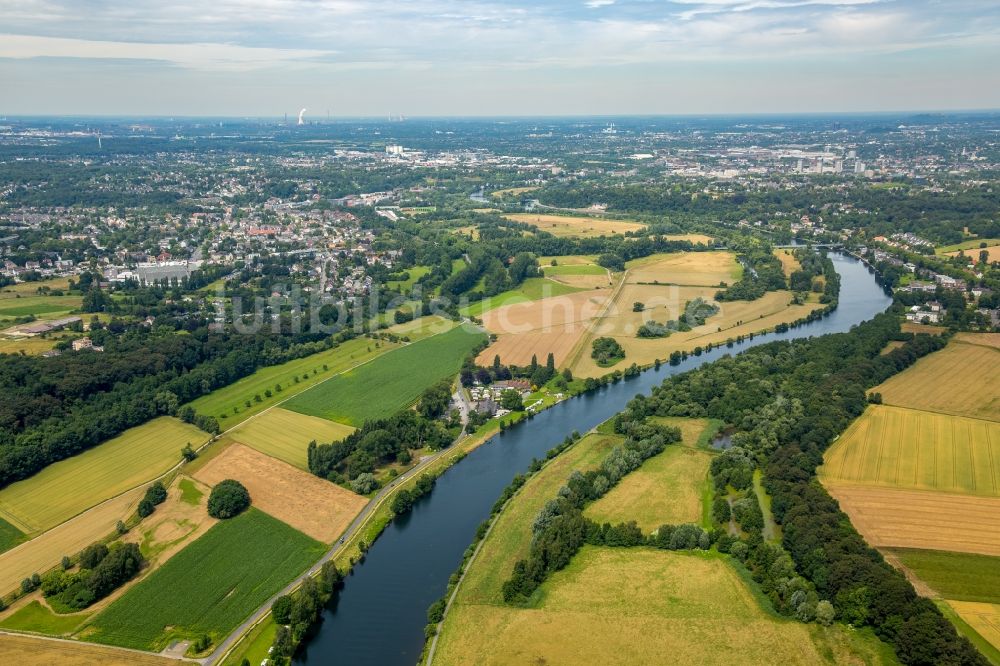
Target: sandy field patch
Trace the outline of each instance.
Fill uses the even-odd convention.
[[[989,263],[1000,261],[1000,245],[994,245],[987,248],[973,248],[964,250],[964,256],[979,262],[980,252],[984,250],[988,252],[988,261]],[[962,254],[961,250],[947,253],[947,256],[953,257]]]
[[[921,324],[907,321],[901,324],[901,331],[905,333],[937,335],[944,333],[947,329],[947,328],[939,326]]]
[[[801,268],[801,264],[793,255],[793,251],[786,249],[775,249],[774,254],[780,261],[786,277],[789,277],[792,273]]]
[[[43,572],[58,565],[63,555],[74,555],[90,544],[107,536],[112,533],[118,520],[124,520],[132,513],[145,492],[145,488],[137,488],[95,507],[12,549],[0,554],[0,591],[6,592],[15,589],[23,579],[36,572]]]
[[[161,565],[185,546],[203,534],[218,521],[207,514],[207,504],[210,488],[194,479],[184,476],[179,476],[169,489],[167,499],[157,507],[154,513],[146,518],[125,536],[124,541],[138,543],[143,553],[153,564],[153,568]]]
[[[50,666],[55,663],[64,666],[93,666],[97,664],[104,666],[170,666],[185,663],[172,659],[145,653],[117,649],[79,642],[50,640],[44,638],[10,634],[3,634],[0,640],[0,663],[15,664],[22,666]]]
[[[646,225],[632,220],[620,220],[583,216],[570,216],[547,214],[526,213],[506,214],[506,218],[522,223],[532,225],[557,237],[593,237],[637,231],[646,228]]]
[[[668,234],[661,236],[665,239],[671,241],[687,241],[692,243],[709,245],[714,242],[714,238],[705,234],[695,233],[690,233],[686,234]]]
[[[722,251],[709,251],[705,252],[685,252],[670,254],[660,254],[631,261],[626,264],[628,271],[628,281],[634,283],[653,282],[693,286],[709,286],[718,287],[721,282],[733,283],[737,281],[742,273],[742,269],[733,253]]]
[[[367,499],[286,463],[239,444],[233,444],[195,474],[196,478],[211,487],[225,479],[232,478],[241,482],[249,492],[254,506],[313,538],[328,543],[337,538],[367,503]]]
[[[904,372],[895,375],[871,391],[881,393],[885,404],[955,415],[1000,421],[1000,350],[984,345],[952,340],[946,348],[922,358]],[[990,337],[986,342],[992,342],[996,338]]]
[[[826,483],[827,489],[849,516],[853,524],[870,545],[877,547],[898,547],[973,553],[1000,556],[1000,523],[995,519],[1000,513],[1000,498],[949,494],[932,491],[909,490]]]

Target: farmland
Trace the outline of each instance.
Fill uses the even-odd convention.
[[[968,335],[952,341],[942,350],[926,356],[905,371],[896,375],[872,390],[881,393],[885,404],[954,415],[997,420],[1000,416],[1000,350],[985,344],[974,343],[978,336]],[[986,337],[987,343],[994,338]]]
[[[352,427],[325,419],[298,413],[275,407],[243,423],[229,434],[232,439],[302,469],[307,469],[307,448],[310,441],[325,443],[341,440],[355,430]]]
[[[569,264],[565,265],[541,265],[545,277],[557,282],[581,289],[588,289],[607,288],[613,286],[614,281],[608,270],[596,264]]]
[[[179,662],[173,659],[150,654],[127,652],[100,646],[74,642],[62,642],[27,636],[5,635],[0,642],[0,662],[25,666],[49,666],[54,663],[63,666],[91,666],[96,663],[105,666],[176,666]]]
[[[958,256],[962,253],[966,257],[978,262],[982,251],[987,252],[987,262],[992,263],[1000,260],[1000,244],[996,244],[992,245],[987,248],[979,249],[978,244],[973,248],[964,250],[964,252],[958,251],[949,252],[946,256]]]
[[[627,476],[604,496],[586,508],[585,515],[595,521],[617,523],[635,519],[644,532],[651,532],[663,524],[700,523],[703,513],[703,492],[706,486],[712,454],[695,448],[703,430],[709,426],[707,420],[683,419],[671,419],[670,425],[684,426],[682,444],[668,446],[664,452],[648,460],[638,469]]]
[[[25,539],[25,535],[15,527],[0,517],[0,553],[9,549],[19,544]]]
[[[45,634],[54,636],[70,634],[86,620],[89,614],[85,613],[77,613],[66,615],[57,615],[44,606],[37,600],[32,600],[4,618],[0,623],[0,627],[11,630]]]
[[[181,460],[180,451],[187,442],[197,447],[208,438],[207,434],[173,417],[162,417],[137,427],[80,454],[49,466],[30,478],[17,482],[0,491],[0,516],[26,533],[33,534],[46,530],[117,494],[150,480],[167,471]]]
[[[529,278],[516,288],[473,303],[460,309],[463,315],[474,317],[479,317],[491,310],[505,306],[561,296],[581,291],[581,289],[566,283],[542,277],[543,278]]]
[[[492,310],[483,316],[484,326],[492,332],[500,334],[499,339],[478,356],[478,362],[484,364],[492,362],[494,355],[499,354],[503,362],[526,365],[534,354],[543,362],[548,353],[553,353],[557,364],[561,365],[567,358],[573,347],[584,333],[587,325],[605,306],[610,292],[586,291],[574,294],[555,297],[529,303],[520,303],[506,306]]]
[[[81,296],[19,296],[21,297],[0,299],[0,319],[19,317],[30,315],[40,316],[58,313],[67,313],[80,307],[82,300]]]
[[[194,541],[210,529],[218,521],[207,514],[208,487],[194,481],[187,477],[181,476],[168,490],[168,497],[155,511],[125,536],[123,540],[139,543],[142,554],[151,562],[154,567],[162,565],[189,543]]]
[[[320,557],[324,550],[324,546],[260,511],[252,508],[240,516],[218,523],[204,535],[133,587],[96,617],[86,630],[86,638],[97,642],[141,649],[160,649],[172,638],[207,634],[217,641],[227,634],[256,608]],[[162,603],[169,597],[171,604]]]
[[[5,592],[15,589],[22,579],[36,572],[42,572],[59,564],[61,556],[75,554],[95,541],[104,538],[113,532],[117,521],[125,518],[133,511],[145,492],[140,488],[120,495],[91,509],[0,555],[0,591]]]
[[[565,237],[588,238],[643,230],[647,225],[631,220],[618,220],[594,217],[528,213],[505,214],[508,219],[522,223],[535,226],[540,230],[558,237]]]
[[[950,600],[992,603],[1000,603],[1000,558],[982,555],[926,550],[892,549],[892,553],[904,566],[915,574],[939,595]]]
[[[990,496],[1000,496],[1000,423],[875,404],[869,407],[825,453],[825,463],[819,472],[821,480],[828,485],[848,483],[865,485],[932,490]]]
[[[992,650],[979,648],[996,663],[1000,655],[1000,604],[994,604],[975,602],[949,600],[945,602],[957,613],[961,620],[993,648]],[[969,638],[978,644],[974,637]]]
[[[732,253],[723,251],[708,251],[706,252],[687,252],[654,255],[627,262],[625,267],[629,272],[629,281],[635,283],[648,283],[671,284],[686,286],[719,286],[721,282],[731,283],[739,280],[743,270]]]
[[[994,555],[1000,555],[1000,526],[995,519],[1000,513],[1000,498],[947,494],[935,491],[909,490],[825,483],[827,489],[851,518],[852,523],[871,545],[876,547],[928,549]]]
[[[195,473],[196,479],[212,487],[226,478],[239,480],[249,492],[255,507],[313,538],[328,543],[334,541],[367,503],[367,499],[309,473],[247,447],[235,443]]]
[[[278,365],[265,367],[242,379],[191,402],[191,406],[199,413],[218,417],[223,429],[229,428],[275,404],[304,391],[337,374],[371,360],[398,346],[387,341],[378,341],[363,337],[350,340],[332,349]],[[277,383],[283,387],[281,391],[275,391]],[[268,397],[265,391],[271,391],[272,395]],[[261,400],[257,401],[255,396],[260,396]]]
[[[774,255],[781,261],[782,267],[785,273],[786,277],[790,276],[793,272],[801,268],[799,261],[794,256],[791,250],[783,249],[774,249]]]
[[[285,409],[359,426],[367,419],[389,416],[414,402],[425,388],[438,381],[451,377],[457,373],[465,356],[484,339],[484,335],[462,326],[402,348],[314,387],[284,404]]]
[[[686,554],[645,549],[612,549],[585,546],[567,567],[543,583],[540,604],[530,609],[470,602],[461,595],[446,617],[434,662],[436,666],[456,664],[560,663],[699,664],[763,663],[801,664],[894,663],[872,635],[849,631],[840,626],[821,628],[775,617],[764,610],[725,557],[712,554]],[[472,568],[491,566],[487,559],[477,559]]]
[[[548,500],[553,498],[574,470],[584,471],[595,467],[623,438],[615,435],[589,434],[554,459],[541,471],[530,478],[498,518],[490,534],[483,543],[477,561],[481,566],[474,566],[469,569],[460,589],[459,600],[466,604],[502,605],[501,585],[511,572],[516,561],[527,554],[531,538],[531,525],[535,516]]]
[[[982,238],[974,238],[951,245],[938,247],[934,250],[938,255],[945,254],[955,253],[961,250],[965,250],[967,255],[977,255],[981,244],[985,243],[987,247],[1000,246],[1000,239],[990,238],[980,239]]]

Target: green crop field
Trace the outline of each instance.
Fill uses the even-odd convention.
[[[594,264],[568,264],[570,265],[540,266],[546,276],[559,275],[606,275],[607,270],[601,266]]]
[[[310,441],[325,443],[341,440],[354,431],[353,427],[325,419],[278,408],[275,408],[244,423],[229,435],[237,441],[302,469],[307,469],[307,448]]]
[[[0,490],[0,517],[29,534],[44,531],[114,496],[162,474],[181,461],[181,450],[187,442],[196,447],[205,442],[209,436],[193,426],[172,417],[160,417],[140,426],[127,430],[121,435],[71,458],[52,464],[33,476]]]
[[[387,281],[386,285],[388,288],[401,291],[405,293],[415,284],[417,280],[426,275],[431,271],[431,267],[427,266],[416,266],[405,270],[409,275],[408,280],[394,281]]]
[[[0,627],[17,631],[23,631],[57,636],[71,633],[85,621],[91,614],[87,613],[76,613],[69,615],[58,615],[41,605],[40,601],[34,600],[19,609],[0,622]]]
[[[337,374],[371,360],[398,346],[392,343],[362,337],[348,341],[335,348],[278,365],[263,368],[236,382],[195,400],[189,403],[198,413],[217,417],[223,430],[230,428],[265,409],[304,391]],[[276,390],[277,383],[283,387],[281,391]],[[272,393],[271,398],[265,395],[269,389]],[[255,400],[259,394],[261,401]]]
[[[14,526],[2,518],[0,518],[0,553],[9,549],[17,545],[25,540],[25,535]]]
[[[935,250],[936,254],[940,255],[961,250],[965,250],[967,255],[973,256],[977,256],[980,246],[985,243],[986,247],[990,247],[1000,245],[1000,239],[992,238],[975,238],[951,245],[937,247]],[[969,250],[975,250],[970,253]]]
[[[141,649],[161,650],[170,640],[182,637],[196,637],[206,633],[218,642],[271,596],[320,558],[327,547],[262,512],[252,508],[240,516],[220,522],[128,591],[97,616],[87,628],[85,638],[95,642]]]
[[[946,599],[953,600],[1000,604],[1000,557],[932,550],[904,549],[891,549],[905,567],[909,569],[936,592]]]
[[[17,317],[31,315],[41,315],[59,312],[68,312],[79,307],[82,301],[82,297],[76,296],[29,296],[17,298],[0,299],[0,317]]]
[[[287,409],[360,427],[366,419],[387,417],[413,403],[426,388],[436,382],[457,375],[464,358],[485,338],[484,334],[472,331],[463,326],[398,349],[362,366],[333,378],[297,396],[283,405]]]
[[[824,484],[844,483],[946,491],[958,493],[992,496],[1000,496],[1000,423],[883,405],[874,405],[869,407],[827,451],[819,474]]]
[[[500,307],[517,303],[527,302],[584,291],[584,289],[575,287],[542,277],[526,279],[518,288],[506,291],[499,294],[471,304],[460,309],[463,315],[476,317],[480,316],[485,312]]]

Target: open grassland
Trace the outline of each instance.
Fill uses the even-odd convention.
[[[252,508],[240,516],[218,523],[205,534],[127,592],[93,620],[84,631],[87,639],[97,642],[141,649],[161,649],[174,637],[195,637],[204,633],[217,641],[229,633],[256,608],[319,558],[326,549],[323,545],[262,512]]]
[[[360,367],[337,376],[301,394],[284,404],[287,409],[352,425],[359,426],[368,419],[387,417],[413,403],[428,386],[457,374],[463,360],[486,336],[465,326],[461,326],[396,350]]]
[[[276,407],[244,423],[228,434],[232,439],[304,470],[307,469],[307,449],[310,441],[325,443],[341,440],[354,431],[353,427],[325,419]]]
[[[15,298],[18,296],[37,295],[40,288],[46,287],[51,290],[67,290],[69,287],[69,277],[58,277],[35,282],[22,282],[15,284],[6,286],[0,289],[0,299]]]
[[[453,604],[445,620],[433,666],[468,664],[803,664],[894,663],[890,651],[867,633],[852,632],[839,625],[823,628],[768,615],[725,557],[714,554],[687,554],[642,548],[618,549],[585,546],[567,567],[542,584],[540,602],[532,609],[461,601]],[[493,565],[489,560],[478,558],[471,569]]]
[[[1000,239],[980,238],[973,238],[959,243],[950,245],[937,247],[935,251],[938,255],[953,253],[962,250],[966,250],[966,255],[970,254],[974,255],[978,253],[981,244],[985,243],[988,248],[994,246],[1000,246]]]
[[[926,325],[913,322],[906,321],[901,323],[901,331],[905,333],[939,335],[947,331],[946,327],[930,325]]]
[[[528,278],[518,287],[470,304],[459,309],[464,316],[478,317],[494,309],[514,304],[525,303],[579,292],[583,289],[560,281],[541,277],[539,278]]]
[[[140,426],[127,430],[121,435],[71,458],[50,465],[34,476],[11,485],[0,491],[0,516],[26,533],[33,534],[46,530],[119,493],[151,480],[167,471],[181,460],[180,450],[189,442],[196,447],[206,441],[209,435],[173,417],[160,417]]]
[[[685,252],[666,254],[658,254],[627,262],[626,267],[629,272],[629,282],[638,283],[651,283],[717,287],[723,282],[732,283],[738,281],[742,274],[742,268],[733,253],[724,251],[708,251],[704,252]]]
[[[0,663],[15,664],[22,666],[49,666],[56,664],[63,666],[93,666],[97,664],[104,666],[175,666],[182,662],[172,659],[155,655],[124,651],[85,643],[51,640],[37,637],[5,635],[0,638]]]
[[[217,417],[223,429],[231,428],[265,409],[306,390],[336,375],[373,359],[399,346],[387,341],[362,337],[350,340],[332,349],[274,366],[262,368],[250,375],[191,402],[191,406],[199,413]],[[265,396],[267,389],[272,391],[272,397]],[[281,391],[276,390],[277,383],[283,387]],[[261,396],[258,403],[255,396]]]
[[[71,634],[89,617],[90,613],[75,613],[67,615],[59,615],[53,612],[37,600],[33,600],[8,614],[0,623],[0,628],[17,631],[44,634],[54,636],[62,636]]]
[[[138,543],[143,554],[150,562],[153,570],[167,561],[188,544],[200,537],[219,521],[207,514],[207,500],[210,488],[187,477],[181,476],[168,488],[168,497],[151,515],[145,518],[124,537],[125,541]]]
[[[491,197],[498,198],[505,196],[516,196],[537,190],[540,187],[534,186],[528,186],[524,187],[517,187],[498,190],[491,193]]]
[[[63,523],[28,541],[0,554],[0,594],[14,590],[24,578],[36,572],[43,572],[58,565],[63,555],[74,555],[90,544],[109,535],[114,531],[117,521],[126,519],[134,510],[144,493],[144,489],[138,488],[99,505]]]
[[[647,225],[631,220],[621,220],[584,216],[569,216],[549,214],[526,213],[506,214],[506,218],[522,223],[532,225],[557,237],[588,238],[643,230]]]
[[[30,337],[12,337],[0,336],[0,354],[17,354],[24,353],[30,355],[36,355],[41,354],[52,349],[61,337],[42,337],[38,336]]]
[[[498,340],[480,354],[477,360],[482,364],[491,363],[495,355],[499,354],[503,362],[524,365],[529,363],[532,355],[537,355],[540,362],[544,362],[548,353],[553,353],[557,365],[562,365],[585,331],[590,321],[603,310],[610,295],[610,291],[588,291],[569,295],[559,296],[528,303],[513,304],[492,310],[483,316],[483,325],[492,333],[498,334]]]
[[[566,265],[542,265],[541,268],[545,276],[557,282],[581,289],[611,288],[614,283],[614,277],[607,269],[595,264],[568,264]]]
[[[408,342],[416,342],[425,338],[449,331],[459,325],[458,322],[436,315],[423,316],[405,323],[392,325],[387,328],[386,332],[406,338]]]
[[[683,234],[666,234],[661,237],[669,241],[686,241],[697,244],[711,245],[714,241],[714,237],[705,234],[697,233],[687,233]]]
[[[794,256],[792,250],[784,249],[775,249],[774,254],[780,261],[786,277],[789,277],[792,273],[801,268],[801,264]]]
[[[403,270],[408,274],[408,279],[397,281],[387,281],[386,286],[391,289],[398,290],[404,293],[408,292],[419,279],[431,272],[431,267],[427,266],[416,266],[409,268]]]
[[[929,550],[899,549],[892,549],[891,553],[907,568],[931,588],[938,596],[952,600],[991,603],[1000,603],[1000,558],[994,556]]]
[[[847,483],[864,485],[933,490],[976,495],[1000,496],[1000,423],[883,405],[871,405],[826,452],[818,475],[824,483],[834,485]]]
[[[908,490],[830,483],[826,481],[825,486],[869,544],[875,547],[929,549],[1000,556],[1000,523],[995,519],[1000,513],[1000,498],[948,494],[937,491]]]
[[[196,472],[196,478],[211,487],[225,479],[237,479],[249,490],[254,506],[309,536],[320,541],[329,543],[337,538],[367,503],[367,499],[332,483],[247,447],[235,443]]]
[[[905,346],[906,342],[900,341],[890,340],[886,345],[880,352],[881,355],[886,355],[894,350],[899,348]]]
[[[0,299],[0,318],[10,318],[31,315],[37,316],[50,315],[57,313],[66,313],[80,307],[82,300],[82,296],[20,296],[20,297]]]
[[[703,515],[703,498],[712,454],[696,448],[702,432],[710,423],[703,419],[677,419],[670,425],[680,425],[680,420],[689,422],[682,431],[683,435],[682,443],[669,445],[664,452],[648,460],[638,469],[628,475],[604,496],[586,508],[585,515],[595,521],[615,523],[635,520],[646,534],[665,524],[700,523]]]
[[[529,479],[497,519],[489,535],[482,544],[476,563],[467,571],[457,598],[464,604],[476,604],[503,605],[501,585],[509,576],[516,562],[527,555],[530,546],[532,522],[545,503],[555,497],[559,489],[575,470],[584,471],[595,468],[614,446],[623,441],[621,436],[591,433],[585,436]]]
[[[1000,420],[1000,349],[992,348],[993,336],[985,337],[986,345],[974,343],[977,338],[970,334],[959,340],[952,340],[944,349],[922,358],[904,372],[895,375],[871,391],[881,393],[885,404],[948,414],[995,420]]]

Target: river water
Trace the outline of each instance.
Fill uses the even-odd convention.
[[[885,310],[891,302],[868,269],[854,258],[830,253],[842,281],[838,308],[824,319],[778,334],[762,335],[731,348],[722,347],[672,366],[664,363],[659,370],[649,369],[639,376],[563,402],[493,437],[441,476],[431,494],[419,500],[410,513],[392,522],[370,549],[364,562],[355,566],[342,591],[325,612],[321,627],[296,658],[296,663],[395,666],[413,666],[422,652],[427,608],[445,593],[449,576],[455,571],[479,524],[486,519],[495,500],[516,474],[526,471],[533,458],[539,458],[575,430],[584,433],[619,412],[635,394],[646,393],[669,376],[767,342],[843,332]]]

